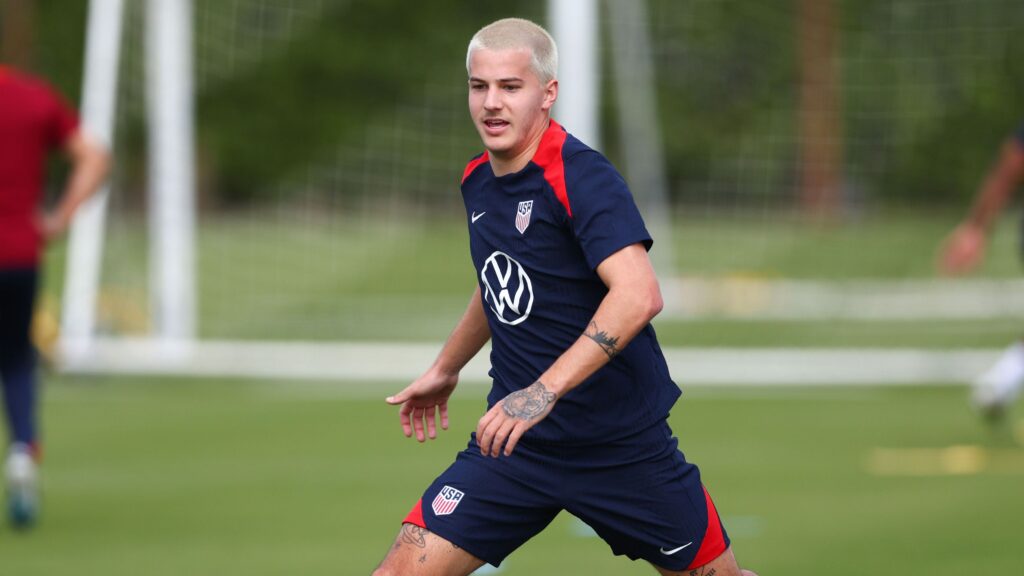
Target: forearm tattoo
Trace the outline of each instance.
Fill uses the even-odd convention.
[[[608,355],[609,359],[614,358],[620,351],[618,345],[619,337],[615,336],[610,336],[607,331],[600,330],[595,322],[591,321],[583,334],[596,342],[604,351]]]
[[[712,567],[705,572],[706,567],[702,567],[697,569],[689,571],[689,576],[713,576],[716,574],[716,570]]]
[[[505,414],[511,417],[526,420],[531,420],[544,413],[547,409],[556,399],[556,395],[548,391],[542,382],[538,380],[528,387],[515,392],[507,396],[502,403]]]

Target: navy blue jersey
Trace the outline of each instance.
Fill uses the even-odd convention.
[[[489,408],[509,394],[532,384],[581,336],[608,290],[595,271],[603,260],[624,247],[640,242],[649,249],[652,242],[626,183],[609,161],[551,121],[531,162],[521,171],[496,178],[485,153],[468,163],[461,187],[467,214],[472,259],[477,272],[485,311],[492,338]],[[572,444],[591,444],[625,437],[664,419],[681,392],[671,379],[653,329],[649,324],[611,361],[561,399],[548,417],[527,432],[523,440]]]

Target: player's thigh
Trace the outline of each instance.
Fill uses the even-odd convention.
[[[374,573],[374,576],[467,576],[485,563],[452,543],[422,527],[406,522],[402,527],[386,557]]]
[[[757,576],[754,572],[740,569],[730,546],[723,553],[713,560],[701,566],[681,571],[676,571],[654,566],[658,573],[665,576]]]
[[[479,448],[472,439],[467,449],[460,453],[453,464],[433,481],[406,517],[405,522],[425,528],[491,565],[500,566],[506,557],[550,524],[561,509],[560,503],[554,496],[557,475],[551,473],[551,462],[539,459],[530,446],[525,445],[510,457],[495,458],[482,456]]]
[[[571,483],[577,488],[567,496],[571,503],[565,508],[589,525],[606,542],[615,554],[643,560],[670,571],[679,571],[706,563],[722,554],[729,547],[729,539],[709,494],[703,487],[699,469],[686,461],[666,429],[650,431],[650,441],[636,446],[637,459],[618,466],[607,465],[587,470]]]

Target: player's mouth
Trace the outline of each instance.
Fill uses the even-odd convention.
[[[485,131],[490,135],[496,136],[504,132],[510,124],[506,120],[492,118],[482,120]]]

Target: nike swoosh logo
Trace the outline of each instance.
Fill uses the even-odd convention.
[[[691,542],[671,550],[666,550],[663,548],[660,549],[660,552],[664,555],[672,555],[686,548],[692,544],[692,540]]]
[[[487,213],[486,212],[486,211],[479,213],[481,214],[476,214],[474,210],[471,216],[471,220],[473,224],[474,223],[480,218]]]

